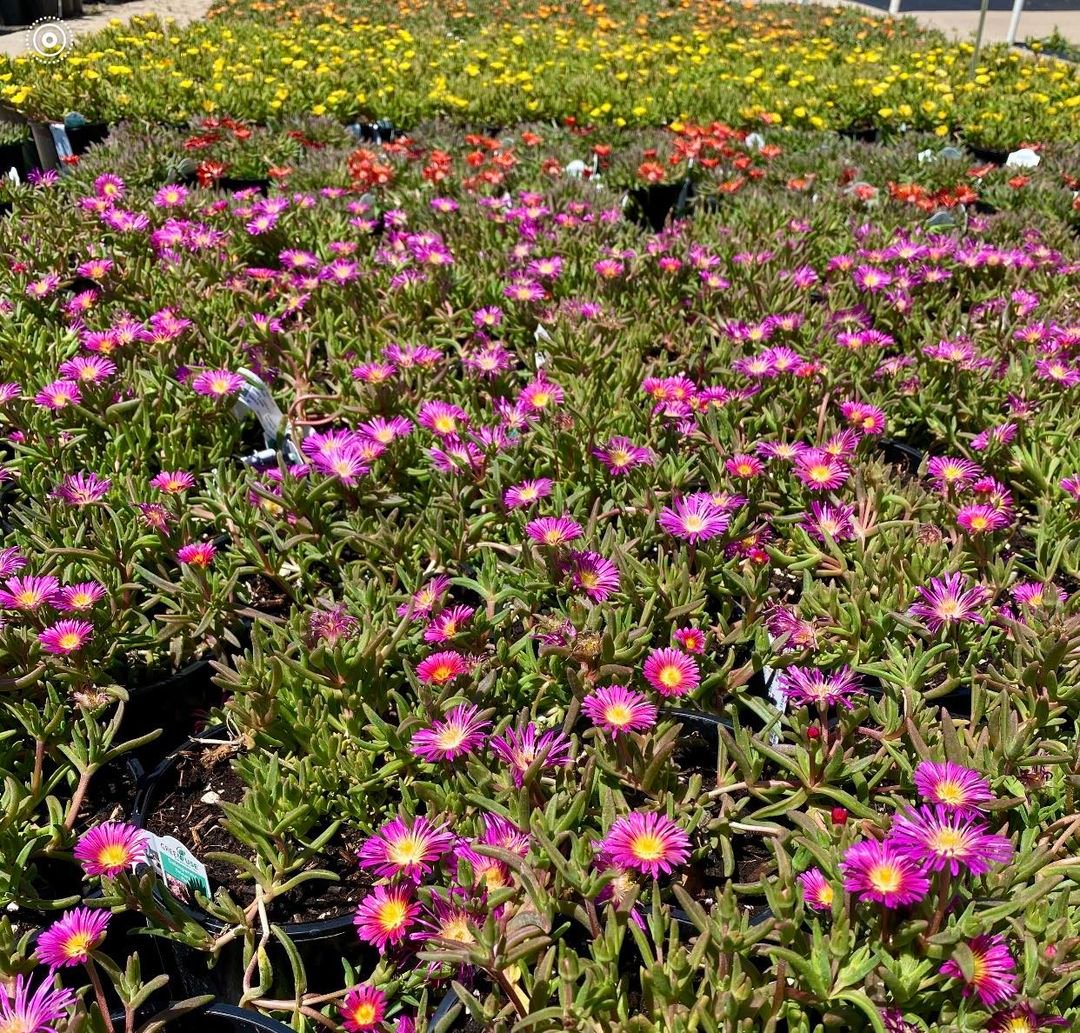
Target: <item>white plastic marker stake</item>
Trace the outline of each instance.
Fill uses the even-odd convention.
[[[233,411],[237,418],[242,418],[246,411],[254,414],[259,421],[262,428],[269,456],[273,455],[276,442],[284,426],[284,435],[282,449],[286,459],[291,463],[300,463],[301,456],[292,439],[292,430],[285,420],[285,416],[275,402],[268,387],[260,377],[250,370],[243,368],[237,372],[247,381],[241,388]]]
[[[1024,0],[1014,0],[1010,22],[1006,38],[1006,43],[1010,46],[1015,45],[1020,20],[1024,7]]]
[[[1022,148],[1009,153],[1006,162],[1006,167],[1017,168],[1035,168],[1039,166],[1041,160],[1037,152],[1029,148]]]
[[[170,893],[179,900],[188,903],[194,903],[194,893],[199,892],[209,899],[211,890],[206,868],[184,844],[172,837],[160,837],[145,831],[145,843],[150,863],[165,883]]]
[[[787,708],[787,697],[780,689],[775,669],[763,665],[761,671],[769,698],[773,704],[782,714],[786,714]],[[770,744],[774,745],[780,741],[780,734],[778,730],[774,729],[770,736]],[[766,630],[770,645],[770,651],[774,648],[775,640],[771,634]]]
[[[56,151],[57,157],[61,159],[73,157],[73,151],[65,126],[61,123],[49,123],[48,128]]]

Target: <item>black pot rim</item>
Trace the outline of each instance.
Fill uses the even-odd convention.
[[[149,772],[144,774],[139,780],[133,800],[129,821],[139,829],[143,829],[155,803],[160,781],[178,764],[181,754],[195,745],[210,740],[225,742],[231,741],[226,726],[218,725],[208,729],[200,736],[192,737],[165,757]],[[338,916],[305,922],[281,923],[280,928],[291,940],[305,942],[334,938],[353,928],[355,911],[348,911]],[[226,928],[225,924],[199,907],[178,902],[185,912],[196,922],[212,933],[220,933]]]

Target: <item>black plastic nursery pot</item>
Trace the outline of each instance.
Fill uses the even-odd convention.
[[[866,143],[877,143],[880,137],[880,131],[876,126],[853,124],[837,131],[840,136],[846,139]]]
[[[896,466],[900,467],[913,474],[918,473],[923,457],[923,452],[917,448],[893,439],[883,438],[878,441],[878,449],[885,461]]]
[[[986,163],[992,163],[998,165],[1004,165],[1008,159],[1009,152],[1005,150],[984,147],[968,144],[967,148],[978,161]]]
[[[304,966],[308,991],[318,993],[329,992],[340,988],[343,978],[342,959],[348,959],[354,966],[375,961],[374,951],[358,939],[354,924],[354,906],[346,912],[314,921],[276,923],[293,944]],[[160,939],[162,959],[174,985],[184,997],[210,993],[226,1000],[239,1000],[243,990],[243,941],[239,938],[224,946],[212,968],[210,957],[204,952],[170,940]],[[170,754],[140,780],[130,820],[141,829],[147,827],[161,798],[176,777],[181,758],[195,746],[229,741],[224,728],[218,725],[196,739],[191,739]],[[276,938],[271,938],[264,949],[276,975],[267,997],[292,997],[291,966],[288,954]],[[212,936],[220,936],[227,927],[197,905],[182,905],[188,915]]]
[[[169,1023],[168,1029],[177,1033],[292,1033],[291,1028],[278,1020],[258,1012],[219,1001],[214,1001]]]
[[[82,155],[93,145],[103,141],[109,136],[110,126],[106,123],[87,123],[82,125],[67,127],[66,132],[74,155]]]
[[[199,730],[198,726],[208,709],[221,699],[221,690],[212,683],[214,671],[210,660],[200,659],[192,662],[173,675],[152,683],[128,687],[128,701],[121,729],[123,737],[135,738],[159,729],[162,735],[136,752],[137,759],[145,766],[153,767],[165,756],[187,741]]]
[[[654,184],[630,189],[627,214],[630,219],[642,228],[658,232],[662,231],[669,221],[685,217],[689,212],[690,205],[696,195],[696,191],[692,180],[688,177],[678,183],[670,184]]]

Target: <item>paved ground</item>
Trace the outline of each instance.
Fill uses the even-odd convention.
[[[75,35],[100,28],[113,18],[127,19],[137,15],[156,14],[162,17],[172,17],[182,24],[202,17],[211,5],[210,0],[135,0],[122,4],[86,6],[87,16],[67,22]],[[974,35],[978,19],[978,0],[906,0],[901,0],[901,14],[909,13],[922,23],[957,38],[966,38]],[[1080,0],[1028,0],[1033,8],[1055,6],[1056,10],[1025,10],[1020,22],[1018,41],[1030,37],[1042,38],[1058,30],[1073,42],[1080,43]],[[985,42],[1005,41],[1010,18],[1011,0],[992,0],[992,7],[1008,7],[1004,10],[992,10],[988,13],[984,35]],[[26,32],[19,31],[0,36],[0,53],[16,56],[26,51]],[[850,5],[881,11],[887,8],[889,0],[870,0]],[[814,0],[832,6],[850,0]],[[914,10],[932,5],[938,10]],[[953,9],[942,10],[943,5]]]
[[[941,0],[941,4],[924,0],[901,0],[901,15],[909,14],[923,24],[958,39],[974,37],[979,17],[979,0]],[[1059,6],[1073,9],[1041,10],[1029,10],[1027,4],[1020,20],[1017,40],[1022,41],[1029,37],[1043,38],[1052,34],[1056,29],[1073,42],[1080,43],[1080,13],[1075,0],[1053,0]],[[989,10],[983,36],[984,43],[1005,42],[1011,16],[1012,2],[1008,0],[1008,7],[1004,10]],[[836,6],[840,4],[862,8],[873,13],[884,13],[888,6],[888,0],[870,0],[864,3],[847,0],[813,0],[827,6]],[[935,6],[937,10],[918,10],[913,8]],[[969,9],[954,9],[961,3],[966,4]],[[1045,6],[1036,0],[1032,6]],[[992,6],[1002,6],[1000,1]],[[942,6],[953,8],[942,10]]]
[[[114,4],[84,4],[85,16],[65,22],[75,35],[100,29],[112,19],[127,20],[135,16],[155,14],[162,18],[172,17],[181,25],[202,17],[211,5],[211,0],[141,0],[129,2]],[[0,53],[16,57],[26,52],[27,33],[23,30],[0,35]]]

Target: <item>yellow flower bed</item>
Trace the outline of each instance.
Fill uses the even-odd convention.
[[[97,121],[136,117],[176,122],[215,111],[262,121],[293,113],[387,118],[402,126],[440,115],[485,124],[552,118],[629,125],[657,124],[679,119],[769,123],[800,128],[838,128],[869,123],[893,131],[906,126],[946,133],[958,126],[972,137],[1011,144],[1030,138],[1077,138],[1080,78],[1075,67],[1053,60],[1032,60],[998,47],[986,51],[973,71],[971,48],[899,23],[853,14],[779,6],[753,7],[685,0],[682,4],[558,5],[461,4],[436,8],[423,4],[295,7],[263,1],[218,7],[209,19],[182,29],[152,18],[136,18],[81,39],[77,50],[59,64],[47,65],[28,57],[0,62],[0,93],[6,101],[37,117],[56,117],[73,110]]]

